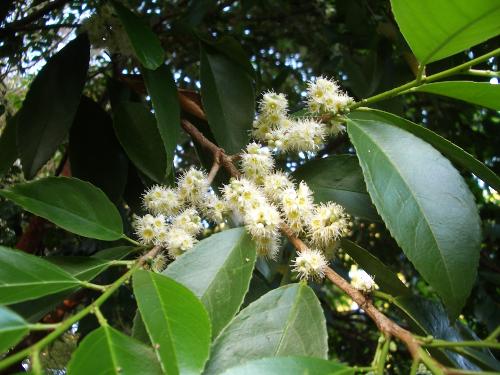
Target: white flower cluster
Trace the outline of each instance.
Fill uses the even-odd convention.
[[[348,107],[354,100],[340,89],[335,81],[320,76],[314,81],[308,82],[307,97],[307,109],[310,114],[321,117],[327,115],[326,123],[317,121],[312,118],[303,118],[293,119],[288,116],[288,102],[284,94],[278,94],[271,91],[264,94],[259,104],[259,114],[253,125],[253,135],[256,139],[284,152],[293,151],[317,151],[323,144],[328,135],[335,136],[344,131],[343,120],[342,115],[348,111]]]
[[[145,245],[152,244],[166,248],[173,259],[192,247],[197,242],[196,237],[202,230],[201,218],[199,212],[212,221],[219,223],[223,221],[223,216],[226,210],[226,206],[214,193],[210,192],[206,174],[193,167],[180,176],[176,189],[157,185],[149,189],[143,196],[144,207],[151,213],[138,218],[135,223],[135,229],[141,243]]]
[[[352,265],[348,275],[351,279],[351,285],[357,289],[364,292],[369,292],[379,288],[372,277],[362,269],[358,269],[356,265]]]
[[[267,148],[255,143],[250,143],[242,156],[241,163],[242,177],[234,178],[222,189],[224,201],[244,224],[257,245],[257,250],[260,255],[273,259],[278,255],[280,240],[280,226],[285,223],[294,234],[304,239],[314,250],[302,251],[295,261],[295,269],[301,278],[313,277],[320,279],[327,264],[325,253],[335,247],[338,240],[347,233],[349,219],[342,207],[334,203],[314,205],[313,193],[305,181],[295,185],[285,173],[273,170],[273,161],[271,152]]]

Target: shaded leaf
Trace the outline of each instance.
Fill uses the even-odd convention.
[[[200,374],[208,357],[211,333],[209,317],[202,304],[190,290],[166,276],[143,270],[135,271],[133,281],[134,293],[136,297],[138,306],[146,329],[155,349],[165,374]]]
[[[189,288],[204,304],[209,314],[212,324],[212,334],[214,339],[233,317],[239,309],[247,292],[255,263],[256,255],[255,246],[244,228],[234,228],[213,235],[201,241],[190,250],[170,264],[163,273],[173,279]]]
[[[69,157],[72,176],[89,182],[103,190],[113,202],[118,203],[124,191],[127,178],[128,161],[114,133],[111,117],[96,103],[90,98],[83,96],[70,132],[69,141]]]
[[[465,101],[471,103],[490,108],[494,110],[500,111],[500,85],[482,82],[464,81],[452,81],[448,82],[440,82],[425,84],[417,87],[411,90],[413,92],[423,92],[441,95]]]
[[[0,304],[8,304],[28,300],[62,291],[71,289],[80,284],[78,280],[65,271],[43,259],[20,251],[0,246]]]
[[[355,370],[337,362],[309,357],[284,357],[282,358],[276,357],[274,358],[266,358],[250,361],[240,366],[231,368],[223,373],[223,375],[252,375],[256,374],[263,375],[303,375],[307,374],[322,375],[355,375]]]
[[[353,155],[335,155],[330,157],[310,161],[300,167],[294,172],[293,177],[298,181],[304,180],[314,192],[314,198],[316,202],[324,202],[333,201],[343,206],[349,214],[370,220],[377,221],[381,220],[376,210],[371,201],[366,188],[362,172],[357,157]]]
[[[122,146],[129,157],[136,167],[142,171],[148,177],[157,182],[161,182],[165,178],[167,170],[167,159],[166,152],[154,117],[141,103],[127,102],[120,102],[117,107],[113,108],[114,116],[114,126],[116,134]]]
[[[252,79],[241,65],[236,63],[225,55],[210,47],[203,45],[201,51],[201,64],[200,69],[202,102],[212,131],[218,144],[231,154],[238,153],[248,142],[255,109],[255,96]]]
[[[500,16],[500,3],[496,0],[484,0],[477,2],[472,6],[469,0],[456,0],[452,1],[446,0],[391,0],[392,8],[395,18],[403,35],[420,62],[424,64],[450,56],[496,36],[500,33],[500,24],[498,20]]]
[[[119,239],[123,231],[121,218],[117,208],[113,205],[102,191],[91,184],[74,178],[62,177],[48,177],[31,182],[19,184],[12,186],[0,191],[0,195],[15,202],[29,212],[44,218],[69,231],[82,236],[109,241]]]
[[[473,197],[464,181],[448,160],[428,144],[406,131],[375,118],[371,120],[353,113],[348,120],[348,132],[357,152],[370,196],[389,230],[407,256],[421,274],[437,292],[443,300],[453,318],[457,317],[470,292],[476,276],[481,235],[478,213]]]
[[[6,173],[11,167],[14,162],[18,157],[17,144],[17,124],[18,114],[8,119],[4,128],[0,136],[0,176]]]
[[[322,309],[313,291],[304,282],[283,286],[268,293],[242,310],[220,334],[213,344],[209,361],[206,367],[205,374],[219,374],[232,367],[243,364],[249,360],[273,356],[277,357],[295,355],[316,357],[326,359],[328,350],[326,324]]]
[[[152,350],[140,342],[124,334],[109,326],[102,326],[85,337],[73,354],[68,366],[68,375],[75,375],[102,374],[131,375],[142,374],[146,375],[153,374],[163,374]]]
[[[66,136],[78,108],[88,69],[90,48],[87,34],[80,34],[77,38],[70,42],[60,51],[50,59],[37,76],[31,85],[18,116],[17,134],[18,146],[25,178],[32,179],[38,171],[52,156]]]
[[[22,317],[18,315],[14,312],[0,305],[0,354],[5,352],[19,342],[29,331],[28,324]]]
[[[177,87],[170,71],[167,66],[162,65],[155,70],[151,70],[145,69],[142,71],[145,84],[151,98],[159,132],[166,152],[167,162],[167,175],[171,170],[173,165],[174,153],[177,143],[180,137],[180,107],[178,98]]]
[[[112,2],[120,20],[123,25],[134,51],[136,56],[143,66],[153,70],[159,67],[164,61],[164,52],[159,39],[142,19],[136,15],[119,2]]]

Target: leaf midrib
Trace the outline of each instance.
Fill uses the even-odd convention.
[[[295,316],[296,311],[298,308],[299,302],[303,287],[300,283],[298,286],[298,290],[294,299],[294,302],[291,308],[287,317],[286,324],[277,347],[274,353],[274,357],[275,355],[276,357],[279,352],[289,329],[291,325],[291,318]]]
[[[455,300],[457,296],[455,290],[453,286],[454,285],[453,281],[450,277],[450,273],[438,243],[434,232],[431,225],[430,226],[429,221],[422,208],[419,201],[415,198],[412,191],[409,187],[408,183],[394,163],[387,156],[382,150],[383,150],[378,143],[359,127],[354,121],[350,120],[350,122],[356,126],[372,143],[375,146],[379,149],[379,151],[383,156],[393,167],[398,173],[398,174],[410,193],[410,195],[416,203],[416,204],[424,219],[432,235],[432,239],[436,247],[438,253],[440,257],[447,276],[448,282],[449,287]],[[373,184],[373,179],[369,170],[367,168],[366,172],[370,175],[370,179]],[[379,195],[375,188],[377,196]]]
[[[427,57],[423,59],[422,63],[426,64],[429,60],[451,41],[464,31],[470,27],[495,11],[500,8],[500,5],[488,10],[487,11],[471,21],[470,21],[458,29],[447,37],[433,50],[429,53]]]

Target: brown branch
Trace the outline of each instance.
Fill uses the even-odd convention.
[[[220,168],[221,164],[220,160],[221,158],[221,154],[220,150],[214,155],[214,159],[213,164],[209,173],[207,177],[207,180],[209,184],[212,184],[213,181]]]

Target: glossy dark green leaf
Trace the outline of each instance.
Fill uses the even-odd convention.
[[[328,350],[326,324],[322,309],[314,292],[304,282],[283,286],[268,293],[241,311],[220,334],[213,344],[209,361],[206,367],[205,374],[220,374],[230,368],[241,364],[247,361],[264,357],[303,356],[308,356],[326,359]]]
[[[69,154],[72,176],[89,182],[102,189],[113,202],[118,203],[123,193],[127,177],[128,161],[114,133],[111,117],[96,103],[90,98],[83,96],[70,132],[69,141]]]
[[[114,116],[114,126],[116,134],[122,146],[129,157],[136,167],[142,171],[148,177],[157,182],[161,182],[165,177],[167,170],[167,155],[154,116],[141,103],[128,102],[118,103],[118,108],[113,108]]]
[[[341,247],[361,268],[374,277],[375,281],[381,290],[394,296],[402,296],[411,294],[410,290],[404,285],[397,275],[376,257],[366,250],[353,242],[346,239],[341,239]]]
[[[173,166],[174,153],[177,143],[180,137],[180,107],[178,97],[177,88],[169,68],[162,64],[157,70],[151,70],[145,69],[142,71],[145,84],[151,99],[156,119],[159,132],[165,148],[167,159],[167,175]]]
[[[0,136],[0,176],[6,173],[11,167],[14,162],[18,157],[17,144],[17,120],[18,116],[16,115],[7,120],[4,128]]]
[[[96,258],[106,260],[118,260],[122,259],[126,257],[130,254],[138,251],[142,249],[140,247],[128,246],[117,246],[115,247],[109,248],[101,250],[94,254],[93,257]]]
[[[104,374],[127,375],[134,375],[138,374],[147,375],[153,375],[162,374],[161,368],[152,350],[140,342],[124,334],[109,326],[102,326],[85,337],[73,354],[68,366],[68,375],[75,375]]]
[[[238,153],[248,142],[255,109],[255,96],[252,79],[247,73],[243,67],[213,48],[203,45],[201,52],[201,64],[200,69],[202,102],[212,131],[218,144],[231,154]]]
[[[34,177],[38,171],[52,156],[66,136],[78,108],[88,69],[90,45],[86,34],[81,34],[50,59],[37,76],[31,85],[18,116],[17,137],[20,156],[25,177],[29,179]]]
[[[500,85],[482,82],[464,81],[451,81],[449,82],[440,82],[425,84],[417,87],[411,90],[413,92],[423,92],[445,96],[452,98],[461,100],[489,108],[500,112]]]
[[[255,78],[255,71],[250,61],[249,57],[238,41],[234,38],[230,36],[224,36],[216,40],[209,40],[202,38],[202,42],[209,47],[224,55],[245,70],[246,73],[251,77]]]
[[[450,341],[457,341],[476,340],[479,338],[464,337],[461,322],[451,323],[442,305],[438,302],[429,300],[416,296],[405,296],[403,297],[397,297],[394,301],[394,305],[402,312],[414,331],[418,334],[424,336],[432,336],[438,339]],[[488,350],[463,347],[457,352],[433,348],[431,350],[432,355],[439,360],[444,363],[466,369],[476,370],[479,368],[471,362],[479,364],[484,369],[500,371],[500,364]]]
[[[207,312],[199,300],[189,289],[166,276],[148,271],[140,270],[134,274],[133,282],[134,292],[144,324],[165,373],[170,375],[179,374],[200,374],[208,357],[211,339],[210,322]]]
[[[387,112],[365,108],[357,110],[350,115],[360,119],[369,120],[375,119],[398,127],[415,135],[429,143],[446,156],[459,165],[469,170],[489,185],[500,192],[500,178],[489,168],[463,149],[444,138],[428,129],[412,122]]]
[[[28,327],[28,323],[20,316],[14,312],[6,308],[7,307],[0,306],[0,355],[5,352],[19,342],[29,331]]]
[[[370,220],[376,221],[380,221],[380,218],[368,195],[359,162],[356,156],[352,155],[335,155],[324,158],[311,161],[300,167],[294,172],[293,177],[298,181],[304,180],[314,192],[314,198],[316,202],[324,202],[333,201],[342,205],[346,209],[349,214]]]
[[[123,233],[121,217],[117,209],[102,191],[89,183],[74,178],[62,177],[47,177],[36,181],[15,185],[0,191],[0,195],[15,202],[29,212],[42,217],[69,231],[82,236],[108,241],[115,240],[121,237]]]
[[[266,358],[250,361],[242,365],[230,369],[224,372],[223,375],[252,375],[256,374],[263,375],[303,375],[307,374],[322,375],[355,375],[355,370],[337,362],[309,357],[276,357],[274,358]]]
[[[151,339],[150,339],[143,320],[139,310],[137,310],[135,315],[134,316],[131,336],[136,339],[148,345],[151,345]]]
[[[213,235],[201,241],[192,249],[174,261],[163,273],[189,288],[204,304],[210,316],[212,324],[212,334],[214,339],[233,317],[239,309],[248,290],[256,257],[255,245],[246,232],[245,228],[234,228]]]
[[[137,58],[145,68],[154,70],[160,66],[164,61],[164,52],[159,39],[142,19],[140,18],[119,2],[112,2],[120,20],[124,27]]]
[[[371,198],[389,230],[407,256],[424,278],[437,292],[443,300],[453,318],[457,317],[469,294],[476,277],[481,237],[480,222],[473,196],[462,178],[447,159],[431,146],[412,134],[378,119],[368,119],[353,113],[348,121],[348,133],[356,149]]]
[[[498,20],[500,16],[500,3],[496,0],[483,0],[475,2],[472,6],[470,0],[391,0],[392,8],[395,18],[403,35],[420,62],[426,64],[455,54],[498,35],[500,31],[500,24]]]
[[[71,289],[80,284],[79,280],[60,268],[41,258],[16,250],[0,246],[0,304],[11,304],[17,302],[28,300],[62,291]]]

